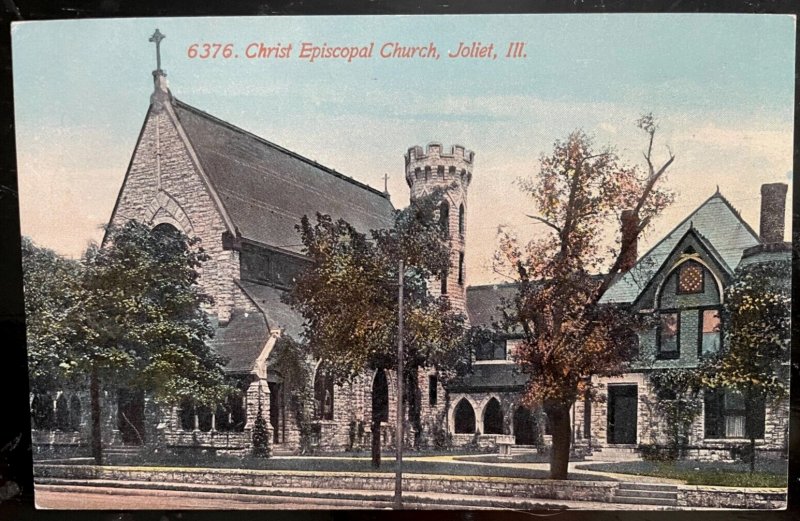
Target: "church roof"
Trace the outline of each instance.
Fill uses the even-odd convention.
[[[301,340],[304,320],[300,313],[292,309],[290,305],[283,302],[282,298],[286,291],[273,287],[251,282],[241,281],[239,285],[262,312],[266,318],[267,323],[270,330],[283,329],[283,335],[289,336],[298,341]]]
[[[304,214],[313,220],[317,213],[330,214],[334,219],[343,218],[361,232],[388,227],[392,223],[394,208],[388,198],[381,192],[357,181],[208,114],[174,98],[171,104],[198,157],[202,167],[241,236],[267,245],[297,253],[301,251],[300,237],[295,227]]]
[[[250,372],[256,359],[263,349],[269,336],[269,330],[264,316],[260,313],[253,313],[235,312],[229,322],[224,326],[217,328],[213,341],[213,345],[217,353],[227,360],[225,370],[234,373]]]
[[[690,228],[694,228],[710,246],[729,272],[733,272],[740,261],[744,249],[760,244],[758,235],[742,218],[739,213],[718,191],[697,208],[649,251],[639,259],[634,267],[620,277],[609,289],[602,298],[601,303],[630,303],[636,299]]]
[[[502,321],[503,317],[499,310],[504,302],[512,302],[516,294],[517,288],[516,284],[509,284],[498,284],[467,287],[466,298],[466,306],[470,324],[474,326],[480,326],[494,329],[494,324]]]

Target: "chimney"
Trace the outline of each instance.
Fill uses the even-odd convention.
[[[622,261],[620,268],[622,273],[629,271],[635,265],[638,255],[638,230],[639,222],[638,217],[633,210],[624,210],[621,214],[621,248],[628,250],[623,253]]]
[[[761,185],[760,238],[763,244],[767,244],[782,243],[784,240],[785,218],[785,210],[786,196],[788,185],[784,183],[771,183]]]

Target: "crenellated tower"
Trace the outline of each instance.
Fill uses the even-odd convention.
[[[451,189],[447,190],[438,211],[438,218],[448,232],[451,250],[450,263],[451,269],[447,276],[430,281],[431,290],[434,295],[446,295],[454,308],[466,314],[466,293],[467,279],[465,260],[467,193],[472,176],[474,153],[459,145],[454,145],[446,153],[440,143],[430,143],[426,149],[416,146],[409,148],[405,157],[406,179],[409,186],[412,200],[430,193],[434,188]]]

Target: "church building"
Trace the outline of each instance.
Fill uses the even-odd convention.
[[[281,335],[302,341],[303,318],[283,300],[296,274],[308,265],[296,226],[304,215],[326,214],[345,220],[362,232],[391,226],[396,211],[387,194],[213,116],[174,97],[159,62],[149,106],[109,223],[118,226],[133,219],[155,228],[172,228],[199,239],[210,259],[202,266],[201,286],[215,300],[209,311],[216,328],[214,347],[227,361],[226,372],[236,379],[240,393],[215,409],[196,408],[189,404],[161,409],[142,393],[108,389],[104,396],[103,442],[108,446],[143,445],[244,454],[249,451],[259,402],[264,409],[274,453],[291,453],[299,448],[299,430],[281,397],[282,376],[269,366]],[[653,363],[615,378],[596,379],[605,401],[576,403],[572,412],[574,445],[586,451],[636,456],[637,446],[655,442],[661,426],[648,407],[647,373],[668,367],[691,366],[725,342],[718,315],[725,288],[738,264],[791,255],[782,240],[786,185],[764,185],[761,232],[757,234],[719,192],[710,197],[617,280],[605,296],[607,302],[629,306],[633,312],[658,312],[662,326],[641,336],[640,347],[653,352]],[[454,445],[540,445],[550,440],[546,416],[520,405],[527,379],[513,360],[519,338],[510,333],[476,351],[471,373],[444,388],[435,367],[419,372],[421,430],[446,432]],[[457,186],[447,192],[438,212],[450,235],[452,272],[431,284],[433,294],[444,296],[474,324],[492,327],[503,301],[514,296],[513,283],[467,287],[466,266],[468,189],[473,175],[474,153],[458,145],[449,148],[433,143],[407,149],[404,172],[412,198],[423,196],[436,187]],[[339,387],[325,377],[324,361],[316,361],[313,372],[315,445],[328,451],[367,448],[373,435],[385,446],[395,445],[396,375],[393,371],[367,370],[351,383]],[[729,457],[731,443],[746,438],[740,412],[731,397],[707,395],[691,441],[698,457]],[[37,407],[76,410],[64,425],[34,425],[34,446],[86,447],[90,434],[85,393],[59,394],[57,400],[41,400],[33,405],[35,419]],[[761,449],[780,452],[788,440],[788,400],[779,406],[765,404],[763,429],[757,433]],[[162,37],[157,30],[152,40],[159,44]],[[372,432],[372,424],[380,424],[380,432]]]

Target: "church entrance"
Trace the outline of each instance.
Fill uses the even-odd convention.
[[[637,385],[608,385],[608,413],[607,420],[608,444],[635,444],[637,431],[637,407],[638,403],[637,390]]]
[[[537,427],[535,418],[531,410],[523,406],[519,406],[516,410],[513,417],[513,426],[515,438],[516,445],[536,445],[537,437]]]
[[[268,385],[270,393],[270,423],[273,430],[273,443],[278,444],[285,440],[285,423],[283,401],[283,390],[282,383],[273,382],[269,382]]]
[[[117,427],[120,433],[122,443],[126,445],[143,445],[145,441],[144,410],[144,392],[139,390],[119,389],[117,395],[118,399],[117,410]]]

